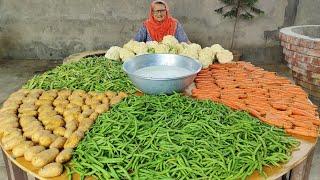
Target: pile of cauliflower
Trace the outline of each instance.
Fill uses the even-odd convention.
[[[150,41],[145,43],[143,42],[139,42],[131,40],[122,47],[117,46],[113,46],[106,52],[105,57],[109,59],[121,61],[125,61],[137,55],[147,54],[154,53],[158,53],[175,54],[182,55],[198,60],[202,64],[203,68],[206,68],[216,60],[220,63],[230,63],[233,59],[233,55],[231,51],[224,49],[220,44],[215,44],[210,47],[201,48],[199,44],[194,43],[188,44],[184,42],[180,43],[178,41],[174,36],[168,35],[163,38],[163,40],[159,43],[156,41]]]

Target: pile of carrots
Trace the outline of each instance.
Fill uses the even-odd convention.
[[[301,87],[294,85],[286,78],[277,76],[276,73],[266,71],[247,62],[240,62],[225,64],[212,64],[207,68],[200,71],[195,79],[196,88],[192,89],[192,96],[199,99],[209,99],[213,101],[222,103],[236,110],[243,110],[258,118],[262,121],[266,123],[277,127],[284,128],[287,133],[294,135],[300,135],[310,137],[317,137],[318,135],[320,122],[317,107],[310,102],[307,94],[303,91]]]

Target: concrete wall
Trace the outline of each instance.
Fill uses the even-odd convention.
[[[133,37],[139,27],[147,16],[150,0],[43,0],[0,0],[0,58],[13,59],[61,59],[71,54],[87,50],[106,49],[113,45],[122,45]],[[260,0],[258,6],[265,11],[265,15],[258,17],[251,21],[240,21],[235,41],[235,46],[244,50],[244,57],[252,61],[271,61],[281,55],[281,51],[276,48],[278,44],[276,32],[284,23],[285,11],[291,0]],[[230,46],[233,20],[223,18],[213,11],[222,4],[217,0],[170,0],[169,3],[173,16],[177,18],[183,25],[191,41],[206,46],[216,43],[221,44],[227,48]],[[255,60],[256,55],[267,54],[275,55],[274,50],[278,53],[275,57],[270,58],[256,58]],[[307,7],[315,1],[305,0],[310,2],[303,5]],[[299,15],[303,16],[308,11],[302,11]]]
[[[298,7],[296,20],[295,23],[297,25],[309,25],[313,24],[318,25],[320,24],[320,0],[300,0]]]

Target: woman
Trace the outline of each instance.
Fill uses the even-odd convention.
[[[144,21],[143,25],[139,30],[134,39],[136,41],[142,42],[153,41],[158,41],[158,42],[162,41],[163,37],[167,35],[171,35],[175,37],[180,43],[185,42],[190,43],[190,42],[181,24],[174,18],[170,15],[169,10],[167,3],[161,0],[156,0],[151,3],[150,7],[149,18],[145,21]]]

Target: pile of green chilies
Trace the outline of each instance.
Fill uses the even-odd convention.
[[[48,71],[41,75],[36,75],[24,85],[24,88],[31,89],[42,89],[46,90],[53,89],[73,89],[71,90],[79,89],[87,91],[105,91],[109,90],[118,92],[121,91],[132,93],[136,92],[136,89],[122,69],[122,65],[121,62],[106,59],[105,57],[89,57],[81,60],[77,62],[62,65],[52,70]]]
[[[95,124],[75,150],[71,164],[75,172],[79,173],[82,178],[86,176],[94,176],[100,179],[200,179],[244,179],[256,170],[263,174],[263,166],[276,165],[289,161],[291,152],[298,146],[298,142],[291,137],[287,136],[283,130],[264,124],[257,119],[244,112],[234,111],[223,105],[208,101],[199,101],[177,94],[169,96],[164,95],[154,96],[130,96],[97,119]]]

